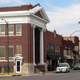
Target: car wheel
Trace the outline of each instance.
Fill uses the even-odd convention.
[[[71,71],[70,70],[66,70],[67,73]]]

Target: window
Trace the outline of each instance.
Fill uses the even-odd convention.
[[[16,45],[16,54],[22,54],[22,46],[20,45]]]
[[[13,36],[14,34],[14,25],[13,24],[9,24],[8,27],[9,32],[9,36]]]
[[[0,24],[0,36],[1,36],[5,35],[5,24]]]
[[[53,44],[49,44],[48,47],[48,49],[50,49],[54,50],[54,45]]]
[[[54,45],[53,44],[49,44],[48,47],[48,53],[54,53]]]
[[[5,55],[4,56],[5,52],[5,46],[0,46],[0,59],[4,59]]]
[[[14,55],[14,47],[13,46],[9,46],[9,57],[13,57]]]
[[[21,36],[22,34],[22,25],[20,24],[16,24],[16,34],[17,36]]]
[[[60,47],[59,46],[55,46],[55,52],[61,53],[60,52]]]

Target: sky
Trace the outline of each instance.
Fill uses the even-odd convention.
[[[0,0],[0,7],[11,6],[21,5],[26,4],[31,4],[36,5],[34,4],[40,3],[40,4],[44,9],[46,13],[49,18],[50,21],[47,25],[47,29],[53,32],[55,29],[57,33],[63,35],[63,36],[67,35],[65,36],[69,35],[68,36],[72,34],[73,32],[73,35],[77,35],[80,36],[80,24],[78,23],[80,20],[80,0]]]

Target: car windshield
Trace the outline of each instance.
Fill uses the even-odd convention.
[[[68,64],[62,63],[61,63],[57,66],[60,67],[68,67]]]

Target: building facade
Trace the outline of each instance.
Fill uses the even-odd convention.
[[[53,31],[55,32],[46,31],[45,34],[44,39],[45,37],[45,48],[44,46],[45,50],[45,58],[47,63],[47,67],[48,71],[50,71],[55,70],[57,65],[58,65],[58,63],[63,61],[63,45],[62,47],[63,41],[63,37],[61,35],[57,34],[55,30]]]
[[[49,21],[49,20],[44,10],[39,4],[35,5],[34,6],[30,4],[31,5],[25,5],[14,7],[6,7],[0,8],[0,73],[4,73],[9,72],[7,73],[23,74],[27,74],[37,72],[43,72],[49,70],[54,70],[59,62],[63,62],[65,57],[66,52],[68,51],[70,55],[71,56],[67,55],[66,59],[68,59],[68,57],[72,57],[69,59],[74,59],[74,61],[77,60],[78,56],[78,52],[79,48],[78,42],[78,38],[77,37],[73,38],[70,37],[71,40],[64,38],[64,41],[62,36],[56,33],[55,29],[54,32],[47,31],[46,26],[46,25]]]
[[[44,58],[44,33],[46,30],[46,25],[49,21],[49,20],[43,8],[38,4],[34,6],[30,4],[31,5],[26,5],[14,7],[8,7],[0,8],[0,72],[2,73],[6,72],[10,72],[24,74],[32,73],[40,70],[41,71],[45,70],[46,66],[46,64]]]
[[[63,43],[64,49],[63,48],[64,52],[64,57],[67,62],[72,66],[76,63],[79,62],[79,38],[77,36],[74,36],[70,37],[64,37],[64,39]]]

